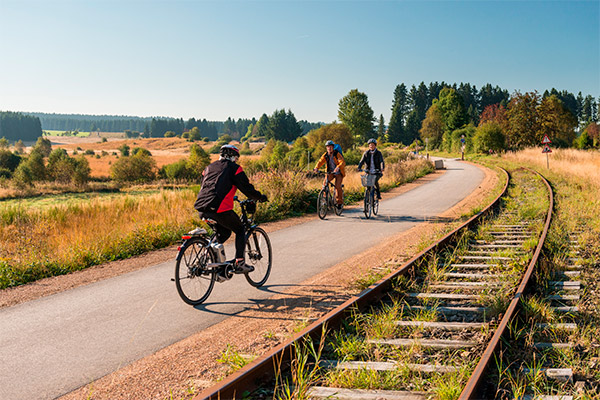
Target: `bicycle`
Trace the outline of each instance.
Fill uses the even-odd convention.
[[[379,172],[377,169],[374,174],[366,170],[362,169],[361,168],[360,172],[365,172],[365,174],[361,175],[361,182],[363,187],[365,187],[364,206],[364,213],[366,218],[369,219],[372,214],[377,216],[379,204],[379,200],[376,195],[375,184],[376,179]]]
[[[343,203],[339,209],[336,205],[336,190],[335,186],[332,182],[328,180],[327,174],[320,171],[317,173],[320,175],[325,175],[322,188],[319,193],[317,200],[317,207],[318,215],[320,219],[324,219],[329,211],[333,209],[336,215],[341,215],[343,208]],[[329,188],[331,185],[331,189]]]
[[[216,221],[208,219],[202,219],[211,227],[212,233],[203,228],[197,228],[182,237],[182,244],[179,246],[175,269],[175,281],[177,290],[183,301],[191,305],[198,305],[204,302],[209,296],[213,289],[215,281],[221,283],[229,280],[236,274],[233,264],[225,261],[225,251],[223,245],[216,240]],[[245,273],[245,277],[249,284],[255,287],[260,287],[266,282],[270,274],[272,265],[272,247],[267,233],[254,222],[254,215],[256,211],[256,202],[250,199],[241,201],[235,195],[234,200],[238,202],[241,208],[241,219],[245,230],[246,242],[246,264],[254,267],[254,271]]]

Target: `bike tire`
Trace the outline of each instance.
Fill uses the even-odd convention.
[[[318,215],[320,219],[324,219],[326,217],[329,205],[328,192],[324,189],[322,189],[319,193],[317,201],[317,209]]]
[[[272,249],[269,237],[263,229],[259,227],[255,227],[249,234],[246,241],[246,264],[254,266],[254,271],[244,274],[249,284],[255,287],[260,287],[266,282],[270,274],[272,265]]]
[[[340,208],[337,207],[337,190],[334,186],[332,197],[332,207],[334,211],[335,215],[339,216],[342,214],[343,208],[343,202]]]
[[[373,214],[376,215],[378,214],[379,202],[376,195],[374,193],[373,200],[373,204],[372,208],[373,210]]]
[[[214,255],[211,250],[207,247],[207,240],[200,238],[192,238],[187,241],[179,252],[176,259],[175,274],[175,280],[177,291],[184,302],[191,305],[198,305],[204,302],[209,296],[213,288],[216,278],[216,274],[215,270],[206,269],[206,265],[215,262]]]
[[[372,215],[373,203],[373,189],[369,188],[367,192],[365,194],[365,215],[368,220]]]

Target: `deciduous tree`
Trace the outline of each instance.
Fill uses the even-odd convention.
[[[354,138],[356,143],[361,143],[366,141],[373,133],[374,129],[373,125],[374,119],[374,114],[372,109],[369,104],[367,95],[355,89],[353,89],[339,101],[338,117],[341,122],[347,125]]]

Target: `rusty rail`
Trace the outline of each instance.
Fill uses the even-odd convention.
[[[392,272],[357,295],[352,297],[336,308],[317,320],[287,341],[274,348],[217,384],[204,390],[194,397],[193,400],[199,400],[203,399],[216,400],[242,398],[245,392],[250,392],[258,388],[265,381],[272,380],[276,371],[282,371],[286,370],[294,356],[294,343],[308,337],[314,339],[319,338],[324,328],[334,328],[340,326],[343,319],[349,316],[352,309],[363,310],[367,307],[383,297],[386,292],[390,290],[393,280],[399,276],[409,274],[418,261],[452,242],[461,230],[476,226],[482,217],[490,213],[507,191],[509,180],[509,176],[507,170],[501,169],[504,173],[506,178],[506,183],[500,194],[486,207],[463,224],[409,260],[397,270]]]
[[[538,175],[547,187],[549,195],[549,207],[543,231],[535,251],[521,282],[493,336],[459,398],[459,400],[470,400],[480,399],[483,382],[490,365],[493,356],[497,350],[508,324],[517,313],[521,297],[525,294],[545,241],[549,228],[554,207],[554,197],[552,189],[549,183],[541,174],[534,170],[528,169]]]

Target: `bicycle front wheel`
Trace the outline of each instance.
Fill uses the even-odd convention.
[[[376,215],[378,214],[379,200],[378,200],[376,195],[374,195],[373,198],[373,202],[372,206],[373,214]]]
[[[343,203],[342,201],[341,207],[338,208],[337,205],[337,190],[334,186],[333,191],[332,200],[332,204],[334,211],[337,216],[340,216],[342,213],[343,207]]]
[[[199,238],[188,240],[180,251],[176,259],[175,276],[175,281],[178,293],[184,302],[191,305],[198,305],[204,302],[208,297],[213,289],[216,276],[214,270],[207,268],[207,264],[214,263],[214,255],[207,246],[207,242]]]
[[[324,219],[326,217],[328,209],[328,194],[326,190],[322,189],[319,193],[317,201],[317,207],[318,215],[320,219]]]
[[[365,191],[364,202],[364,213],[366,218],[368,219],[371,217],[372,207],[372,192],[371,188],[367,188]]]
[[[246,264],[254,266],[254,271],[244,274],[247,280],[253,287],[260,287],[266,282],[270,274],[272,263],[272,248],[269,238],[264,230],[260,227],[256,227],[251,232],[247,238],[246,245]]]

